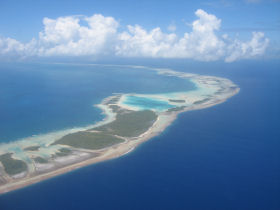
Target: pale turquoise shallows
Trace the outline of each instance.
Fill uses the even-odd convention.
[[[130,96],[126,96],[124,102],[123,100],[123,104],[136,108],[139,110],[147,110],[164,111],[168,109],[176,106],[170,104],[167,102],[162,100],[149,98],[148,97]]]

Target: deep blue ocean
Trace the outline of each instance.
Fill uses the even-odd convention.
[[[180,71],[225,77],[231,80],[241,88],[240,93],[222,104],[206,109],[182,113],[177,120],[160,135],[145,143],[132,152],[120,158],[92,165],[0,196],[0,210],[25,209],[31,210],[58,209],[167,209],[214,209],[275,210],[280,209],[280,69],[280,63],[275,61],[244,61],[231,64],[169,61],[148,62],[144,64],[156,67],[167,67]],[[116,92],[159,93],[193,88],[191,83],[181,81],[175,78],[159,76],[140,69],[131,71],[124,67],[119,67],[113,71],[108,67],[93,67],[101,69],[94,71],[85,66],[38,64],[0,64],[0,142],[7,142],[32,135],[78,126],[91,124],[103,118],[99,110],[91,106],[100,102],[104,96],[112,95],[112,89]],[[108,82],[109,86],[100,81],[102,77]],[[144,65],[136,62],[130,64]]]

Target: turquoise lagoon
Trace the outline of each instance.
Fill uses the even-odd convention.
[[[163,111],[167,110],[170,108],[177,107],[174,105],[170,104],[166,101],[154,98],[153,98],[138,96],[128,95],[130,96],[126,96],[123,102],[123,104],[124,104],[137,109],[138,110],[146,110]]]

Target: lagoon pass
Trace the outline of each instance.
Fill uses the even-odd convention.
[[[223,102],[239,92],[238,86],[228,79],[217,77],[178,72],[168,69],[156,69],[146,68],[157,72],[161,75],[173,77],[178,77],[190,81],[195,85],[195,89],[183,92],[174,92],[155,94],[116,93],[109,96],[96,106],[103,110],[106,118],[102,121],[90,126],[59,131],[8,143],[4,143],[0,145],[0,193],[4,193],[36,183],[54,176],[62,174],[90,164],[103,161],[121,156],[130,152],[141,143],[161,133],[169,125],[174,121],[179,113],[187,111],[206,108]],[[136,65],[132,68],[138,68]]]

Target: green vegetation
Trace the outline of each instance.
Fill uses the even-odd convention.
[[[61,157],[70,155],[72,152],[73,151],[67,148],[62,148],[58,150],[60,151],[58,152],[56,152],[54,156],[56,156]]]
[[[173,99],[169,99],[170,102],[179,103],[185,103],[185,100],[178,100],[180,99],[177,100]]]
[[[214,93],[216,94],[220,94],[224,92],[224,90],[222,89],[219,90]]]
[[[109,107],[112,111],[113,113],[120,114],[127,112],[127,110],[123,109],[117,105],[109,105]]]
[[[68,154],[72,153],[72,150],[67,148],[62,148],[58,150],[60,151],[60,152]]]
[[[25,151],[38,151],[40,147],[41,146],[32,146],[24,148]]]
[[[106,104],[114,104],[118,102],[120,98],[120,96],[116,96],[112,97],[108,102],[107,100]]]
[[[20,160],[19,160],[12,158],[12,153],[5,153],[7,154],[0,155],[0,160],[7,174],[11,175],[15,175],[20,173],[23,172],[27,171],[27,165],[24,161]]]
[[[120,111],[120,107],[117,105],[109,105],[109,109],[110,107],[115,114],[116,112]]]
[[[152,111],[147,110],[143,111],[123,113],[117,113],[116,120],[110,123],[87,131],[83,131],[67,135],[52,144],[58,144],[72,146],[70,147],[89,149],[95,150],[100,149],[124,142],[124,140],[116,136],[129,137],[133,137],[138,136],[148,130],[153,124],[157,120],[157,115]],[[54,156],[63,156],[68,155],[72,151],[66,148],[62,148]]]
[[[116,120],[110,123],[93,129],[94,130],[102,131],[109,134],[121,136],[126,137],[134,137],[138,136],[148,130],[153,124],[156,120],[157,119],[157,115],[153,111],[147,110],[143,110],[145,111],[135,111],[127,113],[121,113],[116,116]]]
[[[123,142],[124,140],[120,138],[101,132],[99,133],[83,131],[67,135],[63,137],[54,143],[54,144],[58,144],[71,146],[77,148],[91,149],[94,150],[100,149],[117,144]]]
[[[48,160],[45,159],[41,157],[38,157],[34,158],[35,162],[39,162],[37,163],[43,164],[48,163]]]
[[[187,106],[179,106],[181,107],[176,107],[168,109],[167,112],[180,111],[185,110],[183,109]]]
[[[201,104],[206,102],[210,100],[207,98],[205,98],[205,99],[197,101],[196,101],[192,104],[197,104],[195,105],[200,104]]]

